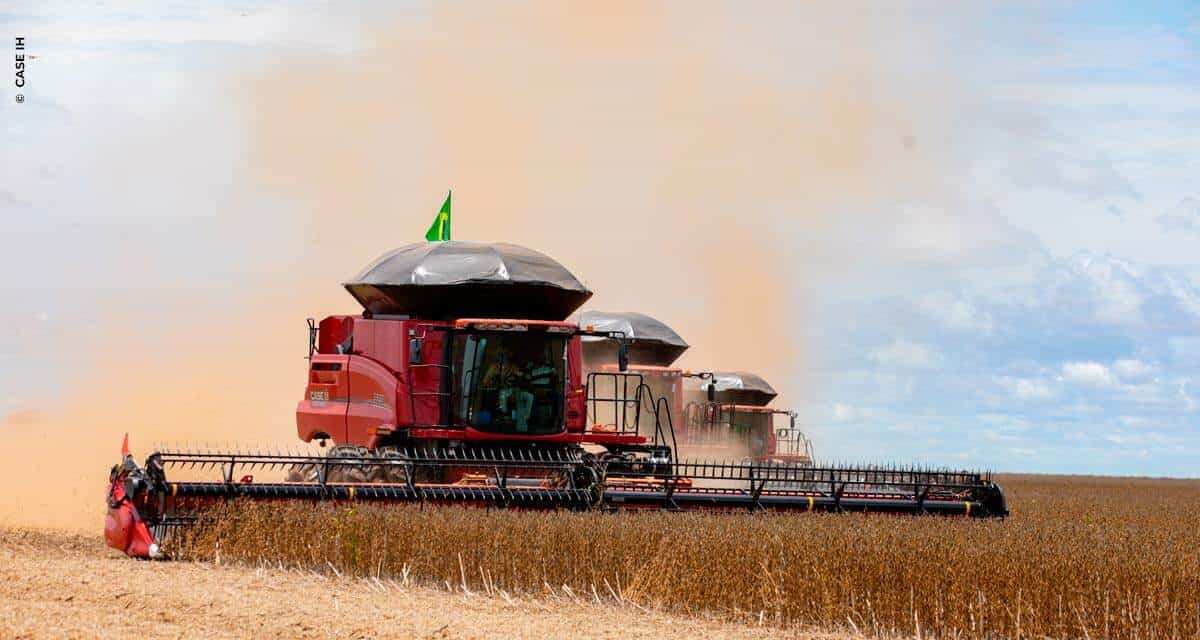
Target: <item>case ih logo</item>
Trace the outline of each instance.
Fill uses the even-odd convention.
[[[18,35],[15,39],[15,86],[19,89],[23,89],[26,84],[25,72],[26,66],[26,57],[24,52],[25,46],[25,38]],[[24,103],[24,93],[18,92],[15,97],[17,103]]]

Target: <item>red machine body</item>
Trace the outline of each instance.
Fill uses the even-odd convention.
[[[121,443],[122,463],[114,466],[110,473],[107,501],[108,511],[105,520],[104,534],[107,544],[131,557],[148,558],[158,557],[158,547],[148,526],[141,516],[133,501],[139,497],[135,494],[144,488],[138,479],[130,480],[128,470],[132,467],[137,468],[129,452],[129,439],[127,433]]]
[[[384,445],[434,444],[479,442],[502,443],[507,441],[567,444],[640,445],[646,442],[639,434],[587,429],[581,344],[577,325],[567,322],[514,319],[461,319],[453,321],[353,316],[328,316],[312,329],[313,344],[304,398],[299,402],[296,413],[298,436],[304,441],[325,440],[375,449]],[[561,380],[555,380],[554,399],[556,412],[554,428],[540,428],[533,432],[482,428],[468,413],[451,407],[465,391],[457,388],[460,379],[467,380],[456,356],[463,349],[462,336],[474,336],[478,344],[522,333],[536,344],[538,333],[563,341]]]
[[[128,500],[123,487],[118,483],[110,482],[111,491],[109,508],[105,522],[104,535],[108,545],[133,557],[153,557],[156,553],[156,546],[150,531],[131,501]]]

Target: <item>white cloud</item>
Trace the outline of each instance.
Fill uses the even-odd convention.
[[[1001,377],[997,381],[1016,397],[1025,400],[1041,400],[1050,398],[1056,395],[1055,391],[1050,387],[1047,381],[1029,378]]]
[[[1067,362],[1062,365],[1062,376],[1065,381],[1072,383],[1090,386],[1107,387],[1116,384],[1116,379],[1108,367],[1098,362]]]
[[[1021,433],[1010,433],[1002,429],[988,428],[990,429],[984,429],[979,432],[980,437],[991,442],[1020,442],[1025,439],[1025,435]]]
[[[1139,290],[1140,273],[1128,262],[1083,252],[1064,260],[1053,260],[1036,280],[1034,286],[1039,299],[1034,305],[1045,311],[1061,315],[1066,319],[1076,318],[1086,321],[1122,325],[1138,325],[1142,323],[1142,296]]]
[[[1176,206],[1154,219],[1164,231],[1184,231],[1200,233],[1200,199],[1190,196],[1182,198]]]
[[[1116,444],[1128,445],[1141,444],[1143,445],[1148,444],[1167,445],[1171,444],[1174,438],[1160,432],[1146,431],[1140,431],[1135,433],[1113,433],[1105,434],[1102,438],[1107,441]]]
[[[1064,104],[1070,104],[1079,108],[1088,107],[1104,107],[1117,104],[1164,110],[1180,110],[1192,108],[1200,98],[1200,92],[1195,87],[1183,85],[1161,85],[1138,82],[1097,82],[1053,83],[1037,82],[1039,83],[1013,84],[996,88],[997,95],[1031,104],[1049,107],[1060,107]]]
[[[1042,399],[1051,397],[1054,394],[1046,384],[1034,380],[1024,379],[1020,379],[1016,381],[1013,392],[1018,398],[1033,399]]]
[[[1143,329],[1164,328],[1175,334],[1196,329],[1200,316],[1200,287],[1193,270],[1182,268],[1158,267],[1082,252],[1064,260],[1051,260],[1030,286],[1036,293],[1030,304],[1032,310],[1061,323],[1101,324]]]
[[[1049,187],[1066,191],[1093,202],[1105,202],[1112,198],[1123,202],[1137,202],[1144,198],[1106,155],[1093,149],[1084,150],[1078,146],[1067,147],[1062,145],[1040,145],[1029,150],[1028,163],[1016,169],[1014,174],[1021,186],[1037,188]]]
[[[1145,425],[1149,422],[1146,418],[1139,416],[1123,415],[1118,417],[1118,421],[1123,425],[1129,427],[1140,427]]]
[[[1144,298],[1139,291],[1138,280],[1141,275],[1133,266],[1126,262],[1108,257],[1102,258],[1084,254],[1077,257],[1074,264],[1076,274],[1082,276],[1088,283],[1094,295],[1094,309],[1097,320],[1118,324],[1139,323],[1142,319],[1141,306]]]
[[[975,417],[981,424],[985,424],[1001,428],[1007,431],[1016,431],[1021,432],[1028,431],[1031,427],[1029,422],[1024,417],[1011,415],[1006,413],[981,413]]]
[[[945,327],[958,332],[990,335],[995,327],[991,314],[966,300],[945,292],[922,295],[918,305],[922,313],[939,321]]]
[[[1158,274],[1155,284],[1166,297],[1183,311],[1195,317],[1200,317],[1200,291],[1192,279],[1181,275],[1168,272],[1163,272]]]
[[[926,369],[931,367],[935,364],[937,357],[931,348],[923,344],[909,341],[902,338],[899,338],[889,345],[878,349],[870,355],[880,366],[908,369]]]
[[[828,409],[828,416],[831,421],[837,423],[845,423],[863,419],[871,416],[874,412],[868,409],[863,408],[841,403],[835,403]]]
[[[1185,363],[1195,365],[1200,363],[1200,337],[1192,336],[1175,336],[1167,339],[1167,347],[1171,354],[1172,359],[1178,364]]]
[[[1185,410],[1189,412],[1195,411],[1197,406],[1195,401],[1188,392],[1187,387],[1190,381],[1185,379],[1185,380],[1180,381],[1178,390],[1180,398],[1183,401]]]
[[[1140,382],[1148,380],[1153,372],[1153,367],[1145,363],[1135,359],[1120,359],[1113,363],[1112,370],[1120,378],[1122,382]]]

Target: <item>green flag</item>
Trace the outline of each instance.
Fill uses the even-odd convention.
[[[451,239],[451,193],[448,192],[447,197],[437,216],[431,225],[425,236],[427,241],[447,241]]]

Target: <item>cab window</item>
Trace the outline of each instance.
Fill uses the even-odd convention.
[[[567,337],[552,334],[520,332],[481,332],[456,335],[453,344],[454,390],[453,399],[456,422],[489,432],[505,434],[547,434],[562,431]]]

